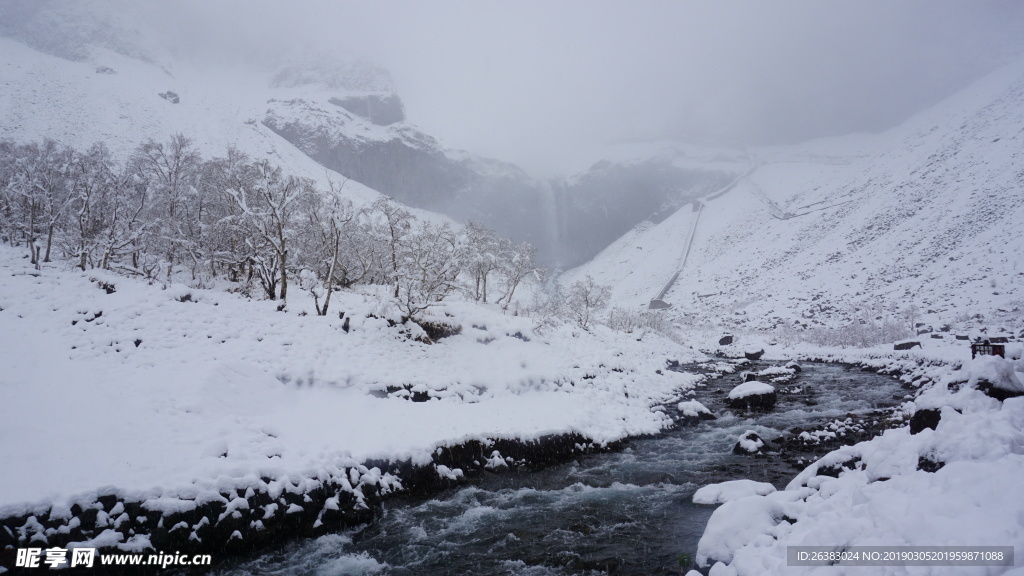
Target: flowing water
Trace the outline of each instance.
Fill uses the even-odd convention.
[[[720,417],[693,427],[681,427],[656,437],[631,440],[620,451],[578,457],[575,461],[533,472],[510,472],[481,475],[462,488],[446,491],[428,499],[407,497],[388,499],[383,517],[370,526],[294,544],[282,550],[224,569],[221,574],[341,575],[358,574],[420,575],[457,574],[557,575],[566,574],[685,574],[713,507],[692,504],[692,493],[702,485],[740,478],[771,482],[781,489],[799,470],[780,458],[759,458],[731,453],[739,435],[751,429],[766,439],[778,438],[793,427],[810,428],[850,414],[863,415],[898,403],[905,393],[894,379],[838,365],[806,364],[795,382],[786,385],[795,392],[780,394],[775,410],[766,414],[733,414],[724,407],[725,394],[740,381],[737,375],[726,375],[697,390],[697,398]]]

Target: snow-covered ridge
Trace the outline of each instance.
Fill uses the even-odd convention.
[[[842,325],[861,318],[908,318],[938,326],[976,316],[1011,318],[1024,300],[1024,261],[1015,247],[1024,244],[1024,146],[1024,62],[1016,62],[887,133],[868,137],[860,135],[796,146],[750,150],[751,173],[725,195],[706,202],[685,270],[664,300],[675,306],[670,314],[762,329],[785,325]],[[568,277],[588,275],[611,286],[618,305],[636,307],[645,305],[673,273],[693,211],[686,207],[659,224],[638,228]]]

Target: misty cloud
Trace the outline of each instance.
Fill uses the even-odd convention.
[[[250,67],[275,66],[307,54],[362,56],[391,70],[410,120],[448,145],[521,164],[535,174],[546,175],[584,168],[610,142],[633,139],[680,138],[761,144],[790,142],[853,131],[877,131],[890,127],[997,66],[1019,50],[1024,8],[1012,0],[965,2],[943,0],[828,2],[791,0],[771,3],[566,1],[562,2],[335,2],[308,0],[288,3],[230,0],[215,3],[190,1],[144,5],[157,33],[178,52]]]

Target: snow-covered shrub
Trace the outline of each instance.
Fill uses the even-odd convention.
[[[845,348],[854,347],[864,348],[904,339],[915,335],[905,324],[889,319],[877,320],[863,318],[839,327],[815,327],[804,329],[786,325],[781,326],[774,331],[774,337],[786,347],[798,343],[809,343],[817,346]]]
[[[569,317],[583,329],[588,330],[594,322],[596,313],[607,307],[611,294],[610,286],[597,284],[589,274],[583,281],[577,281],[569,288],[565,301],[565,309]]]
[[[673,336],[676,332],[672,323],[667,316],[659,311],[640,310],[636,311],[615,307],[609,312],[607,324],[611,329],[622,332],[631,333],[638,331],[653,331],[668,336]]]

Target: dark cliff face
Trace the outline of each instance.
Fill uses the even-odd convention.
[[[345,109],[352,113],[364,118],[377,125],[386,126],[405,120],[405,110],[400,98],[393,94],[372,94],[361,96],[350,96],[342,98],[330,98],[329,102]]]
[[[411,137],[396,130],[388,139],[372,139],[344,136],[330,130],[323,125],[305,123],[299,120],[286,120],[268,116],[263,123],[320,164],[408,205],[428,209],[436,209],[449,200],[454,190],[464,187],[469,174],[451,162],[429,140]]]
[[[460,221],[473,220],[495,229],[503,235],[536,245],[544,258],[550,243],[546,237],[541,198],[543,184],[531,179],[514,166],[469,157],[458,158],[448,152],[433,138],[408,125],[394,122],[367,132],[360,129],[362,113],[376,114],[378,126],[400,111],[393,108],[386,113],[375,107],[386,100],[348,99],[344,111],[327,109],[305,101],[275,102],[262,123],[320,164],[389,196],[406,205],[440,212]],[[330,102],[340,107],[340,98]]]
[[[433,138],[400,120],[405,114],[398,96],[331,98],[328,108],[309,101],[273,102],[262,123],[322,165],[408,205],[439,212],[459,221],[473,220],[519,242],[529,242],[538,249],[538,258],[550,267],[567,268],[582,264],[645,219],[657,222],[685,204],[726,184],[734,176],[730,173],[679,167],[666,158],[626,163],[601,162],[572,180],[536,181],[514,165],[447,150]]]
[[[571,267],[588,260],[644,220],[658,223],[683,206],[727,184],[734,177],[730,173],[677,167],[668,159],[653,159],[644,161],[624,163],[599,162],[560,189],[559,208],[562,214],[562,227],[561,258]]]

